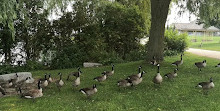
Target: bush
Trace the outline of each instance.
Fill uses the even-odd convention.
[[[72,45],[74,46],[64,47],[62,51],[56,52],[56,57],[52,60],[51,64],[51,68],[54,69],[58,69],[71,68],[81,66],[84,61],[86,60],[87,56],[84,52],[85,51],[79,50],[81,49],[77,47],[79,46],[74,45]]]
[[[20,69],[22,67],[24,71],[25,70],[40,70],[45,69],[45,68],[42,63],[34,61],[32,61],[28,60],[27,62],[26,60],[26,64],[24,66],[20,66]]]
[[[145,46],[139,46],[139,49],[133,50],[129,52],[131,53],[126,54],[126,56],[125,60],[128,61],[133,61],[144,60],[146,57],[147,52],[146,51]]]
[[[176,54],[184,52],[185,48],[189,47],[188,46],[188,41],[187,36],[189,36],[185,33],[183,34],[179,34],[177,30],[169,29],[165,31],[165,48],[164,55],[170,56],[173,55],[178,55]]]
[[[103,54],[101,58],[98,62],[102,63],[104,65],[108,65],[112,63],[120,63],[124,62],[124,61],[121,56],[120,56],[115,52],[113,51],[109,53],[105,52],[105,54]]]
[[[28,71],[39,70],[46,69],[46,67],[42,64],[38,62],[28,60],[25,65],[21,66],[6,65],[1,65],[0,68],[0,75],[3,74],[13,73],[20,72]]]

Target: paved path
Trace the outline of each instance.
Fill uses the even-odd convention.
[[[204,56],[212,58],[220,59],[220,51],[214,51],[208,50],[198,49],[190,48],[187,50],[186,51],[200,56]]]

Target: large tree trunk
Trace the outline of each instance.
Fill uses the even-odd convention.
[[[147,61],[152,60],[153,56],[155,56],[158,61],[164,60],[163,59],[164,43],[164,39],[165,25],[168,13],[169,7],[169,3],[170,5],[171,0],[151,0],[151,24],[150,35],[148,48]]]

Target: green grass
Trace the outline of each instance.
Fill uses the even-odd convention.
[[[189,37],[190,43],[189,47],[191,48],[204,49],[209,50],[220,51],[220,37],[207,37],[203,38],[205,37],[201,37],[197,36],[199,37]],[[197,42],[193,42],[190,40],[195,39],[197,40]],[[211,41],[204,41],[202,42],[202,40],[213,40]],[[203,44],[202,47],[200,47],[201,41],[202,43]]]
[[[50,89],[43,90],[44,96],[40,98],[37,98],[35,102],[29,99],[22,99],[17,96],[8,97],[0,98],[0,110],[21,111],[38,111],[43,110],[52,111],[56,110],[75,111],[79,110],[88,111],[92,110],[97,111],[103,111],[110,110],[108,111],[132,110],[137,111],[141,110],[146,111],[155,111],[159,110],[164,111],[191,111],[195,110],[200,111],[205,111],[209,110],[212,111],[216,110],[220,110],[220,101],[219,96],[220,88],[218,84],[220,84],[220,68],[213,67],[219,62],[218,60],[209,58],[201,57],[187,53],[183,56],[184,64],[179,67],[178,77],[174,81],[170,81],[165,79],[160,87],[156,86],[152,83],[152,79],[156,72],[156,67],[148,64],[144,61],[131,62],[127,63],[119,64],[115,64],[115,75],[114,75],[101,85],[92,79],[100,74],[104,70],[112,68],[107,66],[96,68],[82,68],[83,74],[81,77],[81,83],[80,88],[73,90],[71,86],[71,82],[63,81],[66,83],[61,92],[58,92],[58,90],[53,83]],[[143,82],[135,87],[130,87],[125,89],[121,89],[116,86],[116,82],[120,79],[126,78],[129,74],[137,73],[138,67],[140,65],[142,65],[143,69],[147,72],[144,76]],[[196,89],[195,86],[198,82],[205,81],[209,81],[210,76],[211,78],[212,76],[216,87],[210,91],[208,95],[204,95],[200,89]],[[175,67],[171,65],[172,62],[180,59],[179,55],[174,57],[166,57],[164,62],[161,65],[161,76],[168,72],[172,72]],[[58,77],[56,73],[61,72],[64,74],[64,78],[66,79],[68,73],[72,71],[76,71],[76,69],[65,69],[63,70],[46,70],[36,71],[32,72],[34,77],[43,77],[44,73],[52,73],[54,77]],[[77,90],[84,87],[92,87],[92,84],[97,84],[98,92],[92,97],[88,99],[81,93]],[[201,61],[205,59],[207,60],[207,67],[203,69],[201,73],[198,73],[198,69],[194,66],[194,62]]]

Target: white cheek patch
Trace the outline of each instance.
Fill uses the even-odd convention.
[[[31,99],[33,97],[29,96],[25,96],[25,98]]]
[[[202,88],[202,85],[198,85],[199,88]]]
[[[82,89],[81,91],[82,93],[86,95],[86,94]]]

